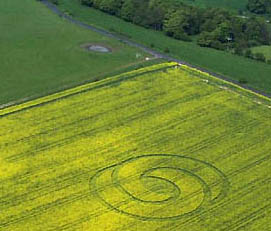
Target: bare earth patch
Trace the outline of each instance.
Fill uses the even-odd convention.
[[[98,44],[84,44],[82,45],[81,46],[81,47],[88,51],[91,51],[103,53],[112,53],[112,48],[109,47],[104,45]]]

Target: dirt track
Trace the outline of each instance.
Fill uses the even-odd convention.
[[[250,90],[254,92],[270,98],[271,94],[264,93],[263,91],[257,90],[251,87],[240,84],[238,81],[230,79],[229,78],[219,74],[209,71],[205,69],[188,63],[182,60],[174,58],[168,55],[159,52],[149,48],[143,45],[124,38],[116,34],[111,33],[107,31],[82,22],[73,18],[72,17],[65,14],[58,9],[57,6],[51,3],[46,0],[41,0],[41,2],[53,12],[59,16],[64,18],[68,21],[82,27],[87,29],[98,33],[108,37],[113,38],[130,46],[131,46],[139,48],[145,52],[148,53],[156,58],[160,58],[176,62],[180,64],[184,64],[210,74],[216,77],[241,86],[243,88]]]

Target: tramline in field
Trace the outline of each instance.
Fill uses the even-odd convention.
[[[209,230],[271,230],[269,215],[271,208],[270,201],[271,113],[269,100],[190,68],[173,63],[164,63],[126,73],[100,81],[84,85],[8,108],[0,110],[0,179],[1,183],[0,198],[0,230],[11,231],[34,230],[58,230],[133,231],[146,230],[150,231]]]

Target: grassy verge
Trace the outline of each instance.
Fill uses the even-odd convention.
[[[259,47],[254,47],[252,50],[253,53],[260,53],[264,54],[264,55],[267,60],[271,60],[271,46],[257,46]]]
[[[261,90],[267,93],[271,93],[271,78],[269,77],[271,72],[271,65],[266,64],[228,53],[211,49],[198,47],[194,42],[190,43],[175,40],[166,36],[162,33],[142,28],[126,22],[113,16],[103,13],[92,8],[81,6],[78,1],[68,0],[59,0],[59,7],[65,12],[67,12],[77,19],[100,28],[104,28],[114,33],[119,34],[137,42],[153,48],[159,51],[169,50],[171,56],[181,59],[190,63],[217,73],[237,81],[248,81],[247,85],[256,89]]]

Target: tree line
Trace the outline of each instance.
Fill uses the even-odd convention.
[[[259,17],[243,18],[233,14],[226,10],[213,8],[207,9],[203,9],[196,7],[187,5],[177,0],[93,0],[79,0],[82,4],[96,8],[102,11],[121,18],[132,23],[156,30],[164,31],[165,34],[176,39],[187,41],[191,41],[192,36],[198,36],[197,44],[204,47],[209,47],[221,50],[229,50],[239,55],[253,56],[247,50],[251,47],[261,45],[271,45],[271,32],[265,20]],[[271,0],[262,0],[265,1],[271,1]]]
[[[249,0],[247,5],[247,9],[251,12],[257,14],[270,14],[271,12],[271,0]]]

